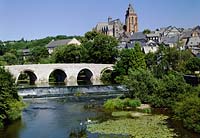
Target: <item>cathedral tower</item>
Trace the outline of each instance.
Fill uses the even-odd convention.
[[[138,32],[138,19],[137,15],[134,10],[131,4],[129,4],[129,6],[126,12],[125,19],[126,31],[132,33],[130,32],[136,33],[134,32]]]

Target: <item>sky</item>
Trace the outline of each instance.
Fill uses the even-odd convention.
[[[96,26],[97,23],[107,21],[108,16],[110,16],[114,19],[119,18],[124,24],[125,13],[130,2],[132,5],[138,16],[139,27],[139,31],[143,31],[145,29],[149,29],[154,30],[158,28],[170,26],[170,25],[180,27],[186,28],[190,28],[195,26],[200,25],[200,0],[0,0],[0,40],[18,40],[22,38],[26,40],[37,39],[43,38],[48,36],[65,35],[71,36],[74,35],[82,35]]]

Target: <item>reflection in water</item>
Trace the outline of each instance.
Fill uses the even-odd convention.
[[[10,126],[3,129],[0,129],[0,138],[20,138],[20,136],[19,132],[26,128],[25,124],[23,123],[21,119],[18,120],[13,123],[9,125]]]
[[[72,97],[68,97],[57,99],[31,99],[24,101],[29,104],[29,107],[23,111],[22,120],[19,120],[10,125],[6,128],[0,130],[0,138],[125,138],[128,136],[120,135],[112,135],[92,134],[86,131],[86,125],[88,122],[88,120],[97,120],[100,122],[110,119],[110,114],[105,113],[101,110],[100,106],[108,97],[101,97],[97,96],[89,99],[88,98]],[[178,133],[181,133],[181,138],[199,138],[200,136],[195,134],[189,133],[179,126],[173,126],[181,128]]]
[[[75,136],[81,137],[85,137],[94,138],[99,136],[96,134],[90,134],[85,130],[86,126],[86,121],[90,118],[92,118],[103,115],[104,113],[98,110],[90,109],[84,107],[85,104],[91,104],[93,103],[98,105],[104,101],[102,99],[98,100],[91,100],[91,101],[87,99],[87,101],[83,99],[79,100],[77,97],[71,98],[55,99],[32,99],[24,101],[29,104],[29,107],[23,111],[22,121],[17,121],[3,130],[0,131],[0,138],[64,138],[77,137]]]

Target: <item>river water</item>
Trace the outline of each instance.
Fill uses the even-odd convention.
[[[124,138],[127,136],[104,135],[96,134],[92,134],[86,131],[86,126],[89,120],[98,119],[96,120],[102,121],[107,119],[111,116],[101,110],[101,106],[105,100],[109,98],[115,97],[118,95],[97,95],[93,94],[89,96],[70,96],[70,95],[58,98],[34,98],[24,99],[28,106],[23,112],[22,119],[14,122],[5,128],[0,130],[0,138],[82,138],[80,137],[87,138],[85,137],[92,138],[104,137],[111,138]],[[180,138],[200,138],[200,135],[195,134],[185,130],[185,129],[176,123],[170,120],[168,125],[171,127],[174,127]]]
[[[98,96],[98,99],[94,98],[85,99],[81,99],[77,97],[60,98],[52,99],[53,98],[47,99],[26,99],[25,102],[30,105],[23,111],[22,119],[17,121],[3,129],[0,130],[0,138],[59,138],[82,137],[80,136],[92,138],[99,137],[100,136],[96,134],[92,134],[88,133],[85,129],[86,125],[91,118],[104,118],[105,114],[101,110],[95,109],[89,109],[86,107],[93,105],[100,105],[105,97],[100,98],[103,100],[97,100],[101,97]]]

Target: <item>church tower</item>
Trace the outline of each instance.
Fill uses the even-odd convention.
[[[131,33],[134,32],[132,33],[138,32],[138,19],[137,15],[134,10],[131,4],[129,4],[129,6],[126,12],[125,19],[126,31]]]

